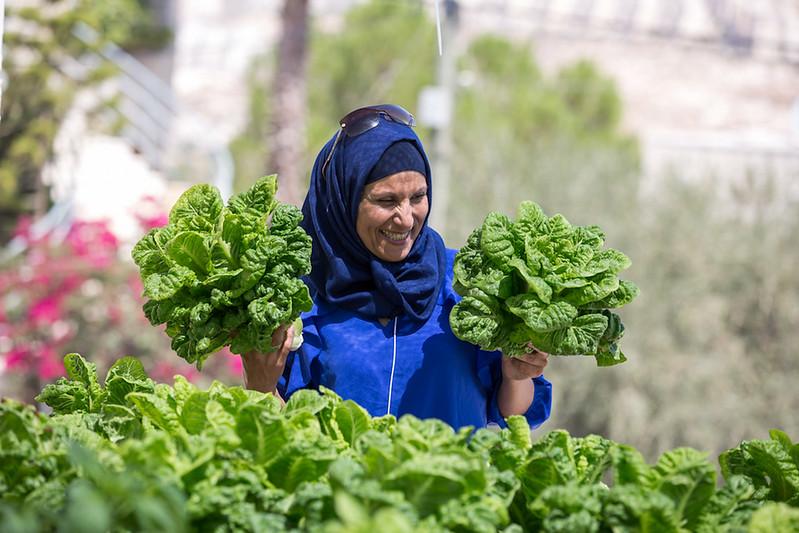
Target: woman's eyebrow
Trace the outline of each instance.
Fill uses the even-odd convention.
[[[393,200],[395,197],[394,193],[380,192],[373,192],[366,195],[367,198],[374,201],[389,200]]]
[[[371,191],[368,193],[364,193],[364,197],[367,197],[373,199],[390,199],[395,198],[398,196],[402,196],[402,193],[398,193],[395,191]],[[410,196],[414,196],[423,194],[427,194],[427,186],[423,186],[418,189],[410,194]]]

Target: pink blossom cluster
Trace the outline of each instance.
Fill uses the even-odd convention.
[[[142,357],[145,367],[155,380],[169,382],[174,375],[181,374],[191,381],[198,381],[200,376],[195,368],[173,354],[162,328],[152,328],[141,310],[143,285],[132,263],[119,258],[120,243],[105,221],[75,221],[65,233],[35,237],[30,219],[22,219],[14,233],[28,244],[25,253],[13,263],[0,268],[0,370],[26,376],[33,389],[64,375],[63,356],[70,351],[83,352],[92,360],[117,358],[128,353],[89,353],[99,346],[106,352],[131,349],[125,346],[139,346],[144,338],[151,352],[129,354]],[[241,375],[241,358],[228,352],[212,360],[209,371],[230,377]],[[145,200],[145,207],[136,213],[143,232],[167,223],[167,216],[157,209],[153,198],[149,209]],[[109,347],[111,341],[122,345]],[[102,342],[105,335],[110,340]]]
[[[110,267],[117,259],[119,243],[104,222],[88,222],[78,221],[72,224],[60,243],[52,233],[38,238],[34,237],[29,219],[22,219],[15,231],[15,235],[25,240],[28,247],[22,259],[10,268],[0,271],[0,294],[4,295],[0,303],[0,338],[5,340],[0,347],[6,370],[34,373],[44,382],[64,374],[62,360],[64,346],[77,334],[74,321],[70,320],[68,300],[97,272]],[[112,323],[119,318],[112,305],[108,318]]]

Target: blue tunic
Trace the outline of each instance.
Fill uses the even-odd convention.
[[[420,418],[435,418],[445,421],[456,429],[465,426],[483,427],[492,422],[504,427],[505,423],[498,409],[497,394],[501,380],[501,353],[484,351],[455,337],[449,325],[450,310],[460,297],[452,290],[452,267],[455,250],[447,250],[447,276],[432,314],[426,322],[413,321],[405,315],[393,318],[384,326],[380,322],[363,318],[348,310],[318,300],[311,311],[302,316],[304,341],[300,349],[289,354],[284,375],[277,389],[286,399],[297,389],[324,386],[333,390],[345,399],[351,399],[365,408],[373,416],[411,414]],[[551,406],[551,385],[543,376],[534,379],[535,387],[534,400],[525,415],[531,427],[537,427],[549,417]]]

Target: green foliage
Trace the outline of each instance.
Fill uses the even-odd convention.
[[[299,225],[302,215],[298,208],[275,200],[277,180],[274,175],[259,179],[249,190],[231,198],[226,207],[215,187],[203,184],[193,186],[183,193],[171,209],[168,226],[152,229],[133,247],[132,256],[139,268],[144,285],[144,294],[149,300],[144,306],[145,314],[153,325],[166,323],[166,331],[172,339],[172,348],[184,359],[200,368],[209,355],[228,345],[233,353],[243,354],[250,351],[273,352],[272,335],[280,325],[291,323],[312,306],[307,288],[299,277],[310,272],[311,239]]]
[[[742,442],[738,447],[723,452],[719,458],[722,474],[728,479],[735,475],[745,477],[759,490],[768,492],[768,499],[779,502],[786,502],[799,507],[799,443],[793,444],[791,440],[783,431],[771,430],[771,440],[766,441],[758,440]]]
[[[621,101],[614,84],[587,61],[579,61],[550,77],[543,75],[527,42],[515,44],[501,36],[487,35],[474,39],[465,52],[448,50],[460,54],[451,133],[454,145],[451,173],[460,186],[452,189],[445,227],[435,228],[452,242],[463,242],[466,236],[462,228],[477,225],[480,213],[458,207],[472,205],[475,197],[485,199],[490,209],[507,210],[521,196],[535,196],[541,204],[568,209],[597,194],[596,184],[601,183],[607,205],[620,205],[635,194],[634,175],[638,168],[638,149],[635,140],[619,132]],[[414,110],[422,87],[435,84],[437,55],[434,24],[419,1],[372,0],[349,10],[341,24],[344,31],[313,31],[309,48],[307,151],[306,168],[310,171],[315,154],[335,129],[338,119],[352,109],[371,103],[394,102]],[[249,76],[251,120],[231,146],[237,162],[239,188],[268,159],[267,130],[269,111],[270,61],[258,57]],[[426,141],[429,132],[420,126],[418,133]],[[600,220],[604,225],[612,222],[606,212]]]
[[[799,412],[783,397],[799,379],[799,359],[796,348],[799,343],[799,309],[793,297],[799,290],[799,278],[794,267],[799,259],[799,249],[792,244],[799,229],[799,211],[796,200],[778,193],[776,178],[754,173],[749,181],[726,175],[691,181],[674,176],[663,176],[648,193],[624,210],[612,214],[621,218],[605,228],[611,242],[635,260],[627,275],[642,289],[632,310],[622,312],[626,328],[623,351],[644,355],[608,374],[563,357],[547,367],[547,376],[563,394],[553,415],[554,425],[575,432],[594,432],[634,444],[650,460],[671,447],[689,445],[717,454],[729,447],[726,443],[758,438],[772,427],[799,428]]]
[[[799,530],[799,509],[793,508],[781,503],[767,503],[753,514],[748,531],[752,533],[783,532],[787,533]]]
[[[715,469],[703,453],[687,448],[671,450],[650,466],[634,448],[594,435],[573,438],[563,430],[553,431],[532,442],[525,418],[512,416],[502,431],[466,428],[456,432],[438,419],[420,420],[411,416],[372,418],[360,407],[326,389],[297,391],[284,407],[276,397],[217,383],[202,391],[178,376],[172,386],[152,382],[133,358],[118,360],[100,385],[94,366],[75,353],[65,360],[71,377],[49,386],[39,397],[54,409],[48,417],[28,406],[7,400],[0,403],[0,516],[7,531],[159,531],[375,531],[592,531],[751,532],[796,530],[798,506],[796,501],[774,501],[780,495],[757,487],[759,478],[778,474],[771,464],[749,463],[745,475],[732,475],[722,487],[716,488]],[[772,442],[784,450],[794,446],[785,434],[774,431],[771,441],[746,442],[729,453]]]
[[[269,157],[269,144],[265,141],[269,138],[271,121],[270,116],[271,111],[268,87],[270,86],[271,58],[263,55],[255,58],[249,67],[246,76],[246,81],[248,92],[248,120],[243,129],[231,142],[229,148],[235,163],[234,190],[243,190],[251,186],[253,177],[263,174],[264,163]]]
[[[489,213],[482,226],[474,231],[456,256],[454,268],[454,287],[463,298],[452,310],[449,321],[457,337],[489,350],[499,349],[508,357],[529,353],[528,343],[534,344],[538,349],[554,355],[595,355],[598,366],[610,366],[627,360],[617,345],[625,330],[620,318],[610,311],[632,301],[638,295],[638,288],[632,282],[619,280],[617,274],[630,266],[630,260],[618,250],[603,247],[605,237],[599,226],[573,226],[561,215],[549,217],[534,202],[521,202],[515,222],[498,213]]]
[[[312,147],[319,146],[328,139],[341,117],[354,108],[376,103],[392,102],[411,108],[415,106],[420,89],[434,81],[435,62],[435,27],[428,18],[421,2],[417,0],[398,2],[391,0],[374,0],[348,12],[344,21],[345,31],[335,34],[316,33],[312,39],[309,72],[309,103],[310,107],[309,140]]]
[[[553,75],[545,75],[537,64],[529,42],[512,42],[500,36],[484,35],[472,40],[459,62],[461,77],[469,83],[457,89],[453,127],[454,157],[451,162],[451,173],[458,186],[451,189],[446,227],[437,228],[452,242],[464,242],[469,228],[480,224],[481,211],[462,207],[473,205],[477,197],[489,211],[506,212],[518,205],[518,197],[530,197],[545,208],[580,213],[583,221],[592,220],[607,228],[614,228],[624,220],[625,210],[636,200],[638,165],[638,148],[635,140],[620,131],[621,100],[613,82],[585,60],[564,67]]]
[[[146,0],[109,0],[101,2],[86,0],[71,2],[56,0],[39,7],[6,7],[5,18],[3,70],[7,78],[13,80],[3,91],[0,130],[0,242],[5,241],[17,215],[34,210],[35,196],[43,190],[40,176],[43,168],[53,155],[53,142],[59,126],[78,91],[93,86],[115,72],[103,62],[80,73],[75,70],[74,61],[83,55],[95,51],[109,41],[127,48],[162,47],[170,37],[168,30],[159,26],[148,9]],[[79,24],[86,24],[99,32],[102,41],[90,46],[83,43],[72,34]]]
[[[603,373],[575,358],[561,358],[546,368],[549,379],[557,383],[553,423],[577,434],[593,432],[635,444],[647,458],[655,459],[663,450],[686,444],[719,453],[730,443],[757,437],[773,426],[799,428],[799,411],[784,397],[799,379],[799,333],[798,278],[799,248],[794,244],[799,227],[799,209],[790,194],[780,194],[779,180],[785,177],[778,164],[771,173],[733,164],[699,169],[694,155],[678,162],[700,180],[651,172],[643,183],[638,142],[624,123],[617,84],[600,67],[582,61],[562,66],[557,57],[542,58],[533,41],[489,34],[470,40],[458,59],[448,211],[445,225],[435,227],[451,247],[460,247],[489,211],[512,213],[521,198],[533,199],[548,212],[568,213],[573,224],[598,224],[608,235],[608,244],[636,259],[628,274],[641,289],[635,313],[625,313],[625,351],[647,356]],[[311,158],[333,132],[336,120],[353,106],[385,99],[384,85],[376,82],[374,94],[360,90],[331,96],[315,87],[339,86],[346,92],[346,73],[366,71],[373,58],[363,51],[390,40],[409,39],[413,31],[394,23],[381,27],[382,34],[348,55],[331,46],[371,33],[374,23],[350,18],[336,28],[317,28],[311,44],[309,115],[315,122],[309,131],[307,170],[311,169]],[[436,48],[431,20],[420,21],[431,33],[431,39],[414,58],[395,48],[392,61],[412,65],[401,74],[404,83],[419,77],[418,88],[435,78]],[[374,16],[414,17],[415,2],[390,2],[396,5]],[[413,111],[417,95],[390,95]],[[252,112],[251,127],[263,124],[263,114]],[[266,150],[262,137],[251,141],[255,149]],[[256,90],[268,105],[269,96],[261,84]],[[262,168],[265,155],[256,158],[256,168]],[[371,80],[382,79],[373,68]],[[359,3],[351,13],[371,4]],[[338,81],[326,80],[335,71]]]

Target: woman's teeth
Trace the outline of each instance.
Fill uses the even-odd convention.
[[[406,239],[410,235],[410,231],[399,233],[390,232],[386,230],[380,230],[381,234],[390,240],[397,241],[401,241]]]

